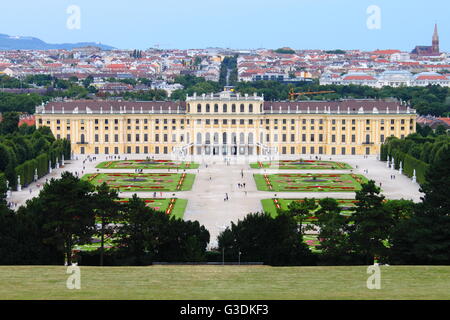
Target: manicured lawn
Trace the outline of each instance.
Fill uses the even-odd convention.
[[[266,299],[297,300],[354,299],[358,300],[377,299],[450,299],[450,266],[381,266],[381,290],[371,290],[367,289],[367,266],[311,267],[229,266],[163,266],[141,267],[81,267],[81,290],[67,290],[66,283],[69,276],[66,272],[67,268],[62,266],[1,266],[0,271],[0,299],[29,299],[43,300],[54,299],[147,299],[216,300],[220,299],[241,300],[262,300]],[[176,318],[176,310],[168,310],[167,318]]]
[[[186,162],[167,160],[153,160],[125,160],[109,161],[103,162],[96,166],[96,168],[107,169],[197,169],[199,166],[199,164],[194,162]]]
[[[291,202],[296,201],[302,202],[304,199],[285,199],[274,198],[270,199],[265,199],[261,200],[264,212],[269,213],[272,217],[276,217],[279,209],[284,210],[288,210],[288,206]],[[335,199],[338,201],[339,205],[342,209],[341,214],[347,216],[351,214],[350,208],[355,207],[357,201],[352,199]],[[316,199],[316,202],[319,202],[320,199]],[[321,207],[319,206],[317,210]]]
[[[354,192],[361,189],[361,183],[366,183],[368,180],[361,175],[353,174],[318,174],[307,173],[303,174],[254,174],[255,180],[258,190],[263,191],[288,192]]]
[[[304,160],[301,159],[297,160],[287,160],[271,161],[251,163],[249,167],[256,169],[264,168],[271,169],[295,169],[299,170],[320,169],[336,169],[341,170],[352,169],[352,167],[346,163],[340,162],[331,161],[311,160]]]
[[[195,178],[195,174],[155,173],[145,173],[141,174],[131,173],[130,174],[124,173],[98,173],[94,174],[88,174],[83,176],[83,179],[87,180],[96,185],[106,182],[111,188],[116,188],[123,192],[128,192],[139,191],[143,192],[162,191],[182,191],[191,190]]]

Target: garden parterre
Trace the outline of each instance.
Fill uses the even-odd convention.
[[[143,192],[162,191],[184,191],[191,190],[195,178],[195,174],[188,174],[184,173],[180,174],[172,173],[97,173],[93,174],[87,174],[82,177],[96,186],[106,182],[111,188],[115,188],[122,192],[130,192],[139,191]]]
[[[306,170],[327,169],[332,169],[343,170],[352,169],[352,167],[346,163],[340,162],[331,161],[313,160],[306,160],[300,159],[298,160],[286,160],[272,161],[251,163],[249,167],[256,169],[281,169],[302,170]]]
[[[279,210],[284,210],[282,211],[288,210],[288,205],[294,201],[301,202],[305,199],[288,199],[272,198],[270,199],[265,199],[261,200],[264,212],[269,213],[273,217],[277,216]],[[357,200],[351,199],[336,199],[341,209],[341,214],[346,216],[350,216],[352,209],[356,206]],[[315,199],[317,205],[321,199]],[[314,215],[309,221],[315,220]],[[320,206],[319,206],[316,211],[320,209]]]
[[[199,166],[199,164],[194,162],[187,162],[168,160],[159,160],[149,159],[147,160],[128,160],[106,161],[101,163],[96,166],[96,168],[103,169],[182,169],[180,170],[189,169],[197,169]]]
[[[254,174],[255,180],[258,190],[263,191],[290,192],[354,192],[361,189],[361,184],[368,181],[364,176],[356,174],[328,174],[306,173],[299,174],[295,173],[289,174]]]

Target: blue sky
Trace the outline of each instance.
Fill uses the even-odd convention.
[[[129,0],[125,1],[105,0],[24,0],[20,1],[2,0],[0,4],[0,33],[37,37],[49,43],[92,41],[127,49],[145,49],[159,43],[162,48],[201,48],[212,47],[249,48],[275,48],[287,46],[297,49],[397,49],[411,51],[415,45],[430,45],[435,21],[439,25],[441,50],[450,51],[450,20],[448,16],[450,1],[442,0],[241,0],[216,1],[212,0]],[[369,17],[365,10],[371,5],[377,5],[381,11],[381,28],[374,30],[367,28],[366,22]],[[70,5],[77,5],[81,11],[80,19],[81,29],[68,29],[65,25],[70,15],[65,12]]]

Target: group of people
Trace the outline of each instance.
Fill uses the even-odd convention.
[[[120,156],[106,156],[106,160],[118,160],[116,159],[120,160]]]

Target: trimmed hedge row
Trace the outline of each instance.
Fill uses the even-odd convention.
[[[424,162],[413,157],[399,150],[391,150],[391,160],[394,156],[394,165],[395,169],[400,169],[400,163],[402,161],[403,173],[409,177],[413,177],[414,170],[416,170],[416,177],[419,184],[423,184],[425,181],[425,174],[429,167],[429,165]]]
[[[52,145],[49,151],[46,153],[41,154],[34,159],[29,160],[20,165],[15,168],[16,180],[13,186],[17,187],[17,177],[20,176],[20,181],[22,186],[26,186],[34,181],[35,169],[37,169],[37,174],[39,178],[46,175],[49,171],[49,160],[51,160],[52,167],[54,167],[56,163],[56,158],[61,164],[61,155],[64,155],[65,160],[69,160],[71,151],[70,148],[70,143],[66,140],[56,140]]]

